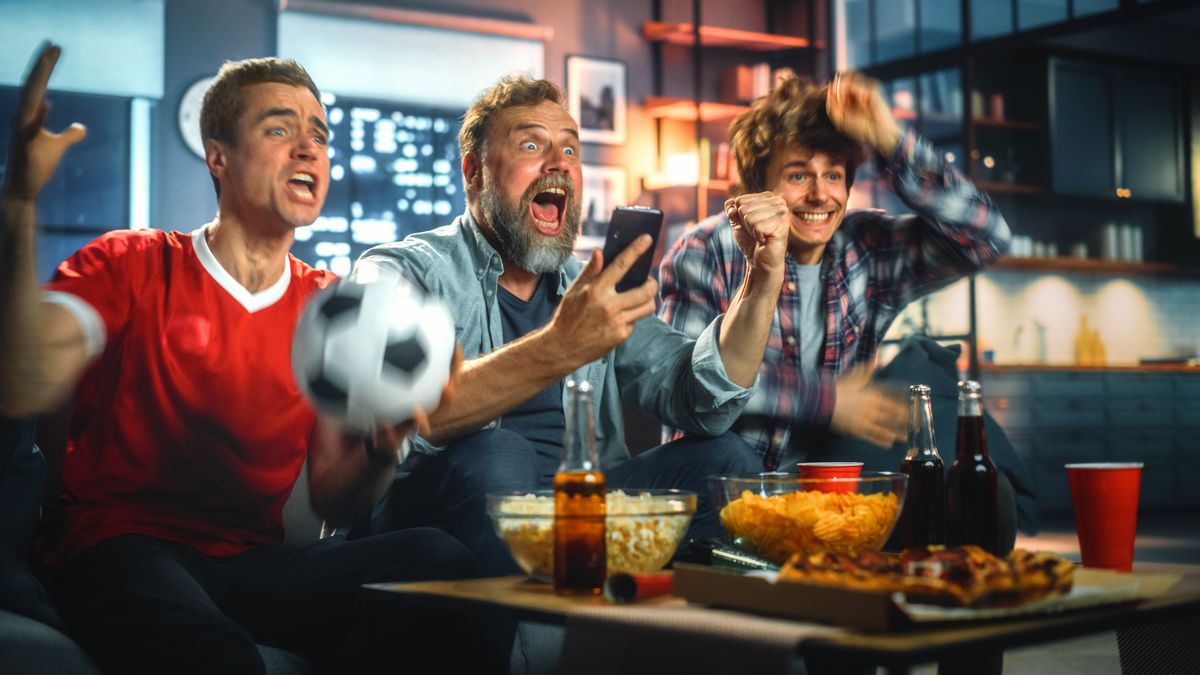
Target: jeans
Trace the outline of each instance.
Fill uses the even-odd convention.
[[[461,541],[479,557],[485,574],[492,576],[521,573],[502,540],[495,533],[485,508],[487,493],[525,492],[552,487],[554,475],[561,460],[561,449],[538,446],[512,431],[491,428],[466,436],[436,455],[412,454],[401,468],[409,474],[398,478],[370,517],[369,531],[377,533],[412,527],[432,527],[445,531]],[[706,483],[707,475],[762,471],[761,458],[737,435],[731,432],[714,438],[685,437],[662,445],[605,470],[607,489],[676,488],[697,492],[699,505],[685,538],[713,538],[723,532]]]
[[[477,560],[462,544],[434,529],[417,529],[351,541],[335,537],[303,545],[256,548],[228,559],[211,558],[189,547],[143,535],[125,535],[104,541],[70,560],[53,580],[53,593],[71,630],[106,673],[264,673],[257,642],[304,654],[324,672],[349,673],[381,672],[403,664],[414,672],[477,672],[503,670],[511,642],[469,616],[433,613],[394,606],[386,593],[363,591],[361,584],[374,582],[463,578],[478,575]],[[469,636],[479,636],[480,650],[461,650],[464,628]]]

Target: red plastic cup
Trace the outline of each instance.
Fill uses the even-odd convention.
[[[805,462],[798,464],[799,476],[803,479],[835,479],[816,483],[815,489],[824,492],[856,492],[858,488],[858,480],[860,476],[863,464],[862,462]]]
[[[1080,463],[1066,465],[1083,565],[1126,572],[1132,570],[1142,463]]]

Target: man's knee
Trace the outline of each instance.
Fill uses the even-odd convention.
[[[390,551],[372,552],[384,558],[389,569],[375,581],[385,581],[406,580],[411,581],[473,578],[480,575],[480,565],[477,556],[466,546],[454,537],[439,529],[420,527],[381,535]]]
[[[538,467],[538,453],[523,436],[503,429],[488,429],[477,432],[455,442],[446,448],[434,461],[442,465],[442,483],[448,488],[480,497],[488,492],[536,489],[537,485]]]
[[[690,445],[686,450],[694,460],[704,466],[712,473],[748,473],[762,471],[762,459],[737,433],[730,431],[715,437],[707,438],[690,437],[684,440]]]

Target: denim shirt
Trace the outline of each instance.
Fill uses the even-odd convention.
[[[583,365],[569,377],[592,384],[598,456],[603,467],[611,467],[631,457],[625,442],[622,400],[658,418],[663,423],[696,435],[715,436],[729,430],[753,392],[730,381],[719,353],[717,340],[723,315],[719,315],[694,340],[652,315],[641,319],[625,342],[599,359]],[[366,268],[400,273],[430,294],[444,299],[455,321],[456,338],[468,360],[491,352],[504,345],[497,295],[498,280],[504,269],[501,256],[484,236],[468,211],[449,225],[408,236],[403,241],[372,247],[357,262],[352,276],[360,276]],[[582,270],[582,264],[571,256],[559,270],[556,292],[559,299]],[[432,455],[444,449],[416,436],[413,449]],[[489,421],[483,428],[495,428],[501,420]]]

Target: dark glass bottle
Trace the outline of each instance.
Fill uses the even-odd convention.
[[[981,385],[974,381],[960,381],[958,385],[958,420],[955,459],[950,468],[947,486],[947,503],[949,530],[949,543],[953,545],[975,544],[994,554],[999,554],[997,476],[995,467],[989,458],[982,412]]]
[[[565,412],[564,457],[554,479],[554,590],[561,595],[601,594],[606,575],[606,510],[605,479],[597,461],[591,390],[589,383],[569,381],[567,385],[567,406]]]
[[[946,544],[946,506],[944,466],[937,449],[932,424],[930,388],[924,385],[912,385],[910,389],[910,405],[907,454],[901,464],[901,471],[909,476],[906,495],[898,526],[902,543],[907,548]]]

